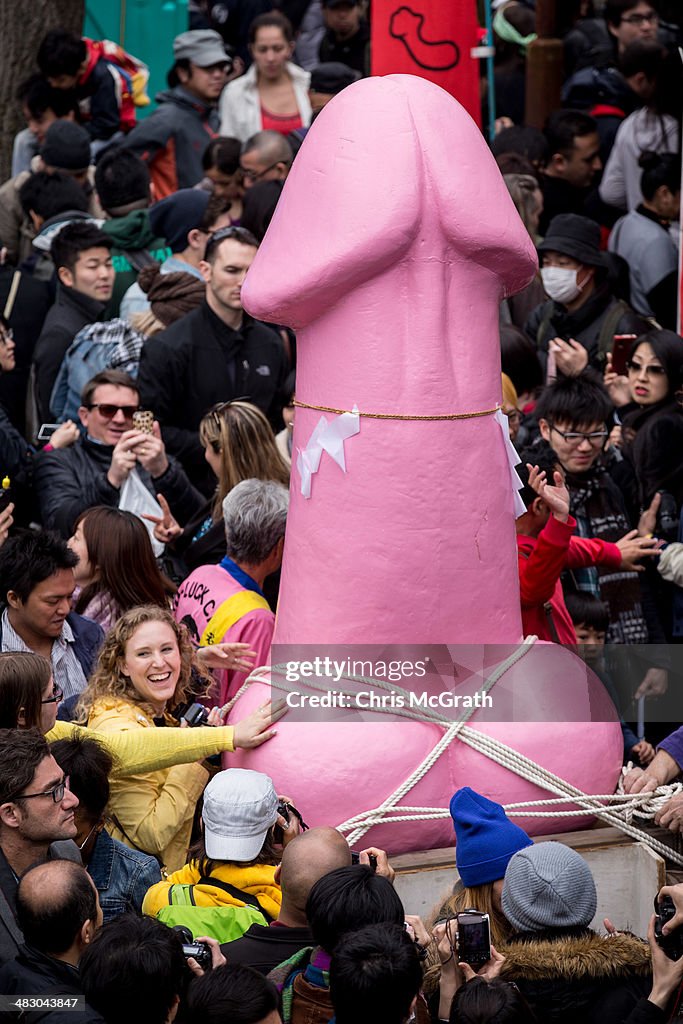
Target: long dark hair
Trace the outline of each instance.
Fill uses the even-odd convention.
[[[158,568],[146,528],[137,516],[117,508],[98,506],[82,513],[76,521],[74,529],[81,523],[90,564],[97,570],[98,578],[81,590],[74,610],[81,615],[92,599],[100,593],[110,594],[120,614],[140,605],[156,605],[167,610],[176,587]]]
[[[24,716],[23,728],[41,728],[41,705],[43,694],[51,677],[51,666],[46,658],[31,652],[8,652],[0,654],[0,729],[13,729],[18,727],[20,714]]]
[[[668,392],[666,398],[662,400],[669,402],[683,386],[683,341],[680,336],[670,330],[662,329],[655,329],[635,339],[629,353],[629,359],[633,358],[638,348],[645,343],[650,345],[655,355],[664,368],[668,384]]]

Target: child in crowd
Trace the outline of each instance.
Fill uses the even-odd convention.
[[[564,594],[566,608],[571,618],[576,634],[579,654],[603,683],[615,705],[618,709],[619,705],[617,692],[606,664],[605,649],[605,641],[609,620],[609,606],[594,595],[582,592]],[[624,741],[624,761],[637,760],[644,766],[651,762],[655,754],[653,746],[644,738],[639,740],[630,727],[621,718],[621,725]]]

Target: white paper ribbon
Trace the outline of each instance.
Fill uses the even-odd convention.
[[[508,418],[500,408],[496,412],[495,417],[501,431],[505,443],[509,467],[511,485],[513,493],[513,503],[515,519],[524,514],[527,510],[519,492],[524,485],[516,471],[516,466],[522,462],[510,438]]]
[[[321,417],[313,431],[305,449],[297,449],[297,468],[301,478],[301,493],[306,498],[310,498],[312,477],[318,471],[323,451],[326,451],[342,470],[346,473],[344,445],[344,441],[360,431],[360,418],[358,407],[354,406],[352,412],[343,413],[329,422],[325,416]]]

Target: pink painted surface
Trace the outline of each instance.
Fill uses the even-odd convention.
[[[501,401],[498,308],[500,298],[523,288],[535,272],[536,254],[480,132],[459,104],[435,85],[409,75],[366,79],[343,91],[318,117],[294,163],[273,221],[245,282],[243,304],[255,317],[295,327],[298,341],[297,400],[340,410],[426,416],[491,410]],[[360,433],[345,442],[346,474],[324,452],[308,501],[301,496],[299,473],[294,467],[275,643],[515,644],[521,637],[513,505],[505,445],[493,416],[462,420],[408,421],[361,418]],[[436,726],[418,723],[300,724],[283,721],[278,738],[247,757],[249,765],[271,773],[279,789],[298,798],[309,823],[336,823],[380,802],[416,766],[442,733]],[[485,726],[587,791],[610,792],[617,776],[620,730],[614,724]],[[405,803],[445,807],[457,786],[467,784],[498,799],[523,799],[531,788],[459,743],[406,798]],[[449,822],[376,828],[369,838],[396,852],[453,841]],[[547,680],[546,716],[563,722],[567,695],[585,675],[583,664],[564,651],[562,672]],[[305,447],[322,412],[298,408],[293,449]],[[536,706],[529,665],[525,658],[525,672],[515,673],[515,702]],[[237,715],[264,698],[256,685],[235,709]],[[556,831],[559,823],[551,818],[542,831]]]

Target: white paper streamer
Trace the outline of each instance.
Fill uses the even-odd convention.
[[[306,499],[311,497],[312,476],[318,471],[323,451],[326,451],[342,470],[346,473],[344,444],[345,440],[360,432],[360,418],[358,407],[354,405],[352,412],[343,413],[329,422],[325,416],[321,417],[313,431],[305,449],[297,449],[297,466],[301,479],[301,493]]]
[[[524,514],[527,510],[521,498],[520,491],[524,486],[517,473],[515,467],[522,462],[510,439],[508,419],[500,408],[496,411],[495,418],[500,428],[506,447],[508,459],[511,483],[513,494],[513,502],[515,519]]]

